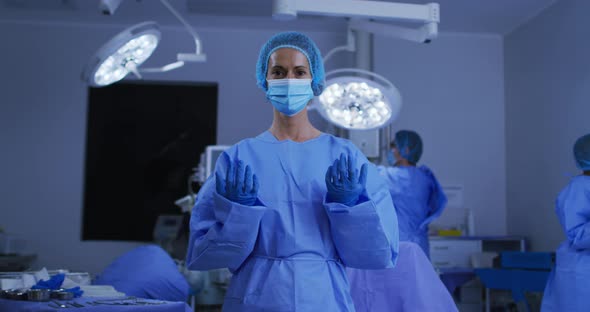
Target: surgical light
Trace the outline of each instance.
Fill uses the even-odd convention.
[[[133,26],[125,30],[114,37],[101,48],[92,59],[84,76],[90,85],[99,87],[109,85],[123,79],[130,72],[137,72],[137,68],[148,59],[158,45],[161,35],[158,25],[153,22],[145,22]]]
[[[201,52],[201,42],[199,36],[174,8],[169,4],[167,0],[160,0],[163,5],[183,24],[194,40],[196,49],[195,53],[178,53],[176,61],[158,68],[139,68],[151,55],[157,47],[161,37],[161,33],[158,24],[154,22],[145,22],[132,26],[118,34],[101,47],[98,51],[91,59],[85,68],[82,75],[82,79],[92,86],[97,87],[107,86],[122,79],[130,73],[134,74],[141,79],[141,72],[166,72],[181,67],[187,62],[202,62],[206,60],[206,56]]]
[[[348,68],[331,71],[326,74],[326,87],[321,95],[315,99],[314,106],[326,120],[340,127],[352,130],[368,130],[380,128],[385,126],[397,117],[401,108],[401,97],[399,92],[393,84],[383,77],[375,73],[360,69]]]

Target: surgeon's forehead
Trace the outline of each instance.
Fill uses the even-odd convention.
[[[268,67],[280,66],[283,67],[304,67],[309,68],[309,63],[307,57],[303,53],[296,49],[290,48],[280,48],[275,51],[270,55]]]

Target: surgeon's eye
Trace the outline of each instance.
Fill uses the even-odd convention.
[[[271,72],[271,76],[275,79],[277,79],[283,77],[285,75],[284,71],[280,70],[272,70]]]
[[[298,70],[296,74],[299,76],[304,76],[308,73],[307,72],[303,70]]]

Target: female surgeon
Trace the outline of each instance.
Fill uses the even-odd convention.
[[[202,187],[192,212],[187,262],[189,269],[204,270],[227,267],[234,273],[222,307],[225,311],[354,311],[345,267],[372,269],[394,267],[398,252],[397,220],[394,207],[384,180],[355,146],[346,140],[323,133],[312,126],[308,119],[307,106],[311,99],[322,92],[324,85],[324,69],[320,53],[314,42],[304,34],[294,32],[278,33],[264,44],[260,52],[256,68],[257,82],[275,111],[271,128],[254,138],[242,140],[224,152],[217,160],[215,172]]]
[[[574,146],[574,155],[577,166],[583,171],[582,175],[574,177],[557,197],[555,210],[567,239],[559,247],[556,252],[556,264],[550,274],[544,293],[541,311],[545,312],[562,311],[575,312],[590,311],[589,289],[590,283],[590,133],[578,139]]]
[[[386,177],[392,199],[395,205],[398,219],[400,240],[413,242],[419,245],[429,258],[428,225],[441,214],[447,202],[447,198],[431,170],[425,166],[415,167],[422,154],[423,146],[421,138],[415,131],[401,130],[396,133],[387,157],[391,167],[379,167],[380,173]]]

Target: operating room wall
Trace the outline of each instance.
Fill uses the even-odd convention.
[[[475,34],[443,33],[429,44],[417,44],[375,36],[374,70],[392,81],[400,91],[403,99],[403,105],[399,119],[393,125],[393,130],[412,129],[420,134],[424,143],[424,151],[420,163],[429,166],[434,172],[443,186],[463,186],[463,197],[464,207],[473,210],[476,235],[502,235],[506,233],[506,173],[504,120],[505,116],[503,74],[503,38],[495,35]]]
[[[0,49],[0,115],[0,227],[29,241],[28,250],[39,255],[35,267],[62,268],[98,273],[117,256],[141,244],[130,242],[81,241],[81,227],[87,104],[87,87],[80,79],[80,74],[85,63],[96,50],[112,36],[123,29],[125,25],[101,25],[23,22],[0,22],[0,37],[4,43]],[[275,32],[271,30],[236,28],[199,28],[204,50],[208,58],[206,63],[192,64],[171,72],[157,75],[145,75],[145,79],[214,82],[219,83],[218,123],[217,138],[218,144],[232,144],[243,138],[254,136],[268,128],[272,120],[272,110],[255,84],[255,63],[260,46]],[[173,61],[177,52],[190,52],[194,49],[193,42],[184,29],[164,27],[161,44],[145,66],[160,66]],[[344,34],[331,32],[309,32],[324,51],[346,40]]]
[[[102,44],[126,26],[60,22],[0,21],[0,37],[5,43],[0,50],[0,130],[0,227],[29,240],[29,250],[38,254],[37,267],[64,268],[97,273],[115,257],[140,244],[131,242],[81,241],[82,196],[86,122],[87,87],[79,78],[85,62]],[[504,117],[502,39],[497,36],[456,34],[441,34],[440,38],[426,46],[375,36],[374,69],[396,84],[404,99],[404,107],[394,127],[416,129],[425,141],[423,163],[431,166],[443,185],[463,185],[465,189],[465,205],[475,211],[477,234],[504,234],[506,230],[505,185]],[[260,46],[276,30],[230,25],[226,27],[198,27],[208,61],[201,64],[190,64],[172,72],[155,75],[146,75],[145,79],[214,82],[219,84],[218,130],[217,136],[218,144],[231,144],[243,138],[253,136],[268,128],[272,119],[272,113],[261,92],[255,87],[254,66]],[[174,60],[177,52],[190,52],[195,47],[183,28],[164,27],[161,44],[145,66],[159,66]],[[324,53],[330,49],[345,42],[344,32],[306,30],[317,42]],[[328,67],[344,65],[349,59],[340,55],[329,62]]]
[[[534,250],[554,250],[565,237],[554,211],[554,203],[559,192],[568,182],[571,176],[579,174],[573,159],[573,144],[579,136],[590,133],[590,63],[587,58],[590,53],[590,43],[587,39],[590,23],[585,14],[590,8],[590,2],[585,0],[559,1],[539,15],[505,37],[505,61],[507,168],[507,221],[509,234],[529,235]]]

